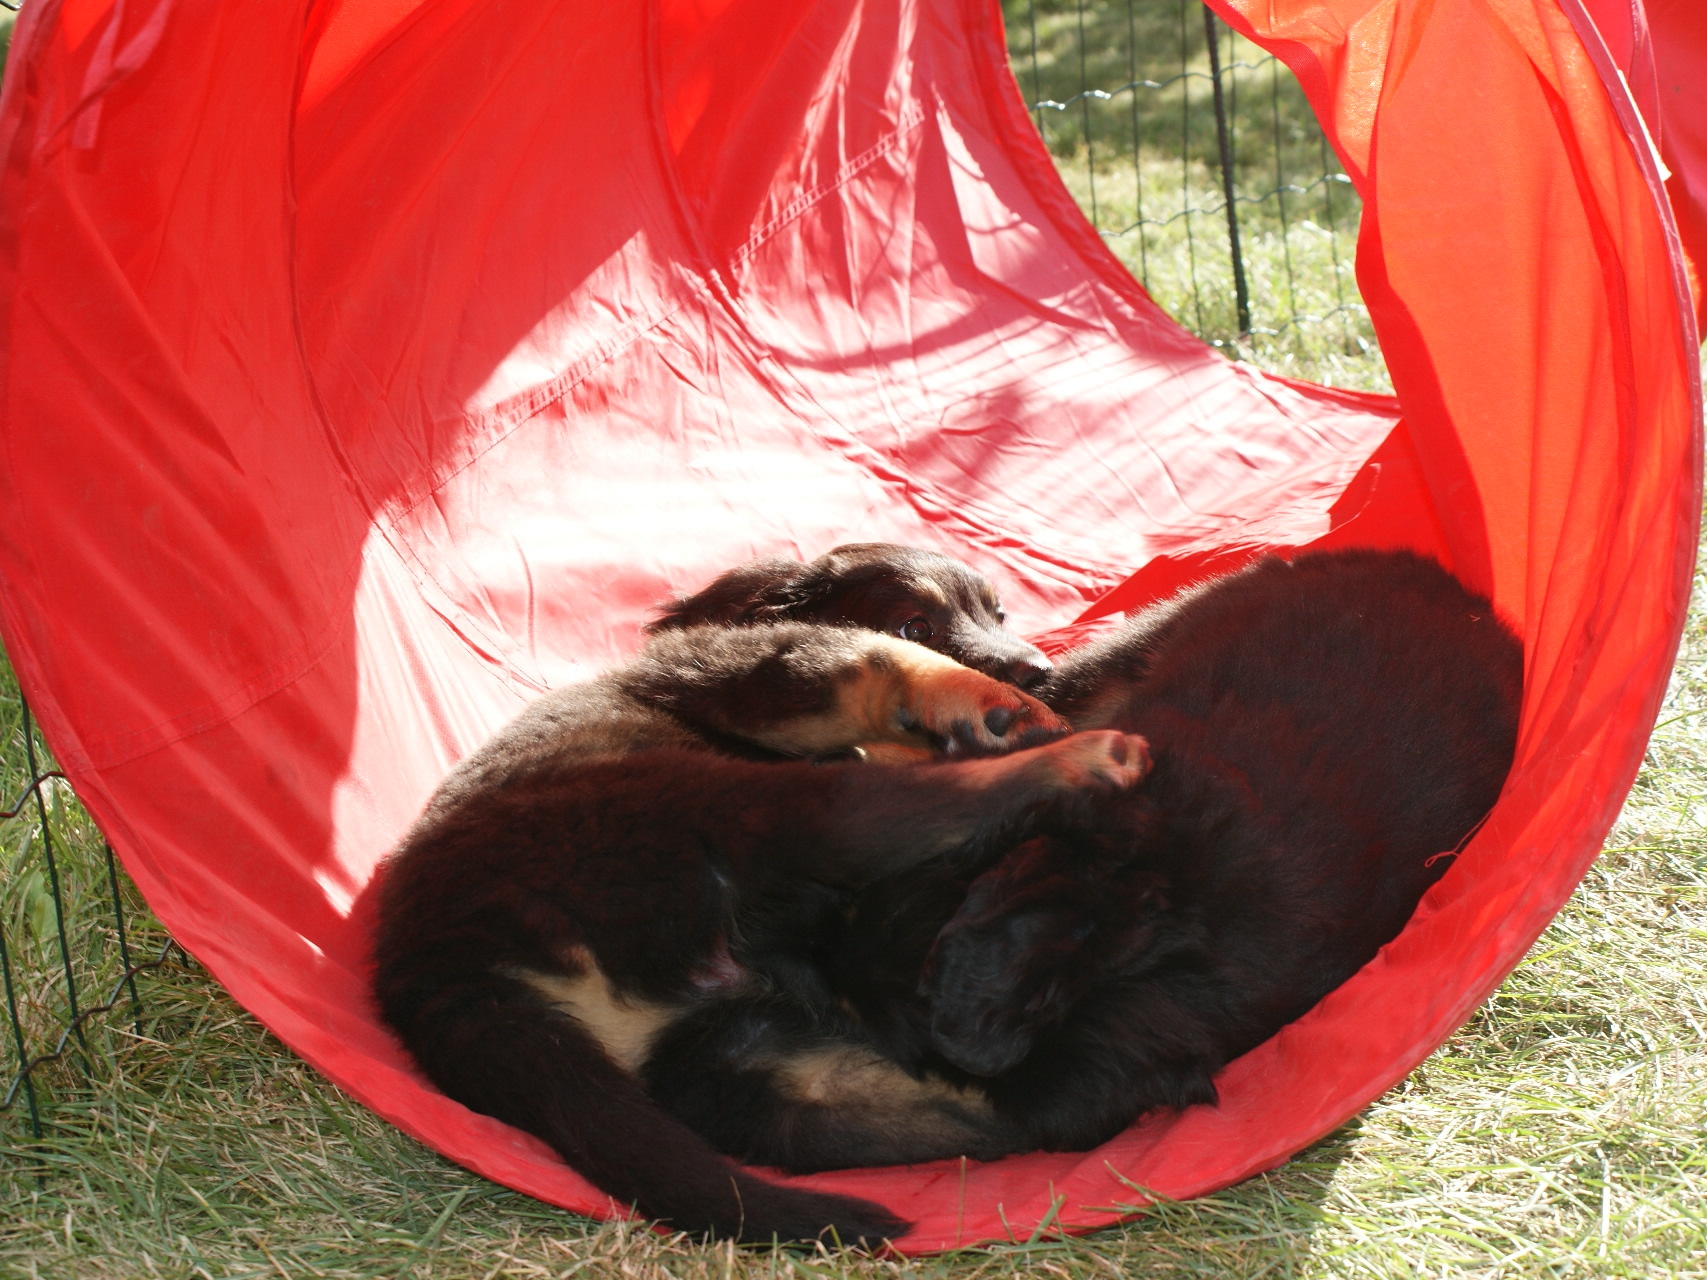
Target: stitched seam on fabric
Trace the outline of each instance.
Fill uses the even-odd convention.
[[[177,742],[229,722],[261,702],[288,687],[320,663],[353,621],[349,614],[337,614],[330,619],[319,638],[296,659],[273,668],[239,686],[235,691],[187,711],[137,730],[83,746],[82,761],[91,770],[113,769]]]
[[[830,178],[792,198],[772,219],[754,232],[729,256],[728,265],[733,266],[746,262],[759,249],[787,226],[877,162],[923,125],[928,115],[917,99],[909,99],[903,107],[895,126],[884,138],[847,162]]]
[[[412,576],[434,583],[448,605],[453,597],[398,535],[398,523],[510,437],[517,430],[551,404],[558,401],[644,335],[666,324],[694,300],[715,307],[716,303],[703,281],[694,273],[684,272],[696,297],[683,300],[658,316],[634,322],[628,329],[603,342],[555,377],[516,397],[465,419],[476,437],[495,427],[500,429],[461,461],[436,468],[417,482],[425,487],[385,512],[376,512],[372,523],[411,567]],[[927,114],[916,100],[906,103],[896,129],[845,164],[834,177],[793,198],[781,211],[750,237],[730,258],[731,265],[745,260],[786,227],[887,154],[924,123]],[[456,607],[456,617],[445,616],[454,625],[466,625],[472,633],[490,640],[496,650],[507,651],[511,645],[500,642],[488,626]]]
[[[516,656],[518,641],[506,632],[499,631],[455,602],[455,596],[418,555],[417,549],[402,536],[398,525],[421,505],[435,498],[452,480],[481,461],[546,408],[564,398],[627,347],[672,320],[693,302],[709,303],[704,284],[696,276],[688,275],[694,296],[682,300],[654,319],[635,322],[627,332],[613,337],[554,378],[470,422],[508,424],[463,459],[435,470],[423,491],[387,512],[376,514],[371,527],[378,531],[417,584],[430,584],[438,599],[423,594],[423,603],[447,625],[487,645],[502,661],[502,671],[511,687],[535,697],[543,688],[524,674]]]
[[[871,447],[850,434],[844,443],[826,434],[810,421],[806,423],[814,438],[879,483],[886,490],[898,490],[906,504],[923,515],[926,507],[967,530],[978,541],[1011,541],[1011,536],[995,525],[968,516],[963,497],[950,498],[933,487],[886,465]],[[819,202],[848,183],[921,129],[933,112],[920,97],[907,101],[894,130],[843,166],[833,178],[794,198],[775,217],[752,235],[729,259],[730,266],[747,262],[775,236]],[[1060,553],[1029,546],[1018,548],[1027,558],[1085,578],[1109,577],[1118,581],[1126,571],[1112,568],[1092,569]],[[828,421],[835,421],[806,389],[768,350],[755,343],[757,363],[770,367]],[[932,109],[940,112],[941,104],[935,90],[927,85],[922,91],[929,94]],[[753,332],[737,312],[743,334]]]
[[[418,583],[430,583],[440,599],[426,602],[450,626],[480,640],[502,657],[506,678],[537,693],[537,683],[522,674],[515,656],[516,640],[455,603],[455,597],[400,534],[399,523],[554,402],[559,401],[633,343],[671,320],[694,300],[714,308],[717,304],[706,283],[695,273],[683,272],[694,294],[653,319],[635,322],[627,331],[611,337],[554,378],[467,421],[477,435],[484,429],[507,424],[461,461],[429,472],[422,491],[386,512],[376,514],[374,524]],[[923,125],[927,117],[922,105],[913,99],[905,105],[896,129],[845,164],[834,177],[793,198],[730,257],[730,265],[744,261],[785,228],[886,155]],[[986,537],[1001,536],[999,530],[968,522],[968,527]],[[930,498],[945,511],[953,512],[955,506],[931,491]],[[848,458],[883,482],[868,461]],[[1063,561],[1062,567],[1084,572]]]
[[[974,501],[959,494],[951,498],[936,487],[887,463],[880,453],[851,433],[830,434],[820,428],[813,419],[801,419],[814,438],[877,482],[884,490],[897,492],[908,507],[924,516],[928,523],[953,523],[970,533],[976,542],[992,545],[1015,542],[1012,534],[999,526],[973,517],[967,511]],[[1111,578],[1116,586],[1131,570],[1106,566],[1093,567],[1059,552],[1027,542],[1009,549],[1022,553],[1026,559],[1045,564],[1083,578]],[[761,360],[800,397],[821,410],[819,417],[828,422],[838,422],[791,372],[767,352]]]
[[[440,491],[448,482],[469,468],[552,403],[562,399],[627,347],[674,318],[689,304],[685,298],[655,317],[636,321],[547,381],[489,409],[462,418],[471,429],[468,435],[480,439],[488,429],[496,432],[476,446],[466,458],[427,470],[415,483],[426,487],[413,496],[406,496],[411,485],[404,486],[404,496],[392,500],[387,511],[374,513],[373,524],[387,528]],[[696,294],[702,290],[695,279]]]

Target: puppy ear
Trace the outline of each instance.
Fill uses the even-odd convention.
[[[756,560],[727,571],[701,591],[672,600],[661,607],[658,616],[644,628],[648,634],[702,624],[737,625],[794,618],[813,599],[823,575],[811,566],[780,557]]]
[[[1074,849],[1039,839],[1022,847],[974,881],[956,914],[941,929],[926,960],[918,990],[930,1009],[930,1036],[933,1047],[953,1064],[976,1076],[993,1077],[1011,1070],[1030,1054],[1038,1038],[1064,1021],[1089,985],[1092,974],[1089,942],[1096,926],[1095,890],[1070,873]]]
[[[1082,912],[1046,908],[989,913],[982,918],[957,917],[941,932],[929,957],[919,990],[929,1005],[931,1045],[950,1062],[976,1077],[993,1078],[1014,1069],[1030,1054],[1039,1036],[1063,1022],[1085,987],[1084,965],[1076,964],[1091,927]]]

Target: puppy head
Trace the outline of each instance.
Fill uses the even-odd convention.
[[[734,625],[791,620],[857,626],[921,643],[991,677],[1029,689],[1044,679],[1052,666],[1039,650],[1005,629],[1003,613],[992,585],[975,571],[946,555],[892,544],[866,543],[840,546],[808,564],[777,558],[755,561],[726,572],[701,592],[670,602],[647,630],[651,632],[703,623]]]

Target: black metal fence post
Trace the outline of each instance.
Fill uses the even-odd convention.
[[[0,973],[4,980],[4,992],[20,1069],[28,1060],[27,1043],[17,1003],[12,964],[4,935],[4,926],[0,923]],[[38,1102],[33,1082],[27,1072],[20,1071],[19,1080],[27,1101],[33,1137],[39,1140],[43,1135],[40,1119]]]
[[[45,936],[45,921],[39,930],[43,949],[57,949],[57,966],[44,955],[38,960],[6,936],[5,920],[0,918],[0,980],[11,1030],[10,1042],[17,1055],[17,1068],[0,1092],[0,1112],[8,1111],[22,1095],[29,1113],[31,1134],[37,1139],[44,1137],[43,1094],[35,1075],[38,1069],[73,1055],[92,1076],[101,1060],[90,1042],[84,1026],[92,1018],[115,1009],[128,995],[134,1031],[140,1037],[144,1032],[142,1003],[135,976],[166,964],[177,944],[168,937],[154,956],[138,961],[133,957],[117,863],[110,846],[103,843],[106,884],[116,936],[120,969],[106,998],[79,992],[74,951],[83,962],[86,978],[100,971],[98,959],[83,951],[81,936],[74,942],[73,909],[95,891],[93,882],[79,876],[63,879],[52,826],[65,818],[56,797],[51,813],[42,789],[66,777],[39,756],[27,703],[19,697],[21,750],[14,741],[6,744],[9,762],[25,766],[28,776],[12,808],[0,811],[0,821],[16,818],[33,808],[34,833],[25,840],[39,845],[44,862],[57,946]],[[48,1048],[32,1053],[32,1027],[26,1023],[37,983],[54,984],[48,969],[59,968],[64,983],[64,1013],[58,1036]],[[87,859],[77,864],[86,873],[95,870]]]
[[[43,855],[48,874],[60,954],[65,980],[70,1026],[75,1028],[79,1045],[86,1050],[87,1042],[81,1028],[75,978],[65,921],[64,900],[56,857],[54,853],[45,800],[41,792],[46,780],[39,767],[34,746],[31,715],[26,701],[22,704],[22,727],[28,767],[32,777],[35,800],[38,814]]]
[[[1219,148],[1219,158],[1234,284],[1238,330],[1241,337],[1249,335],[1252,328],[1248,290],[1241,247],[1236,205],[1232,150],[1219,50],[1219,23],[1212,10],[1206,6],[1202,9],[1210,69]]]
[[[141,1003],[135,980],[136,969],[131,958],[123,910],[122,898],[118,882],[115,856],[110,844],[105,844],[105,851],[111,900],[114,913],[120,956],[125,975],[123,981],[128,987],[132,1002],[135,1032],[140,1037],[143,1033],[141,1018]]]

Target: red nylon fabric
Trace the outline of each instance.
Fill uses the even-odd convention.
[[[1517,765],[1499,807],[1398,940],[1317,1010],[1224,1072],[1221,1107],[1150,1120],[1095,1152],[827,1175],[802,1181],[877,1198],[919,1221],[906,1251],[1110,1222],[1142,1194],[1198,1195],[1277,1163],[1374,1099],[1447,1036],[1520,957],[1582,876],[1634,776],[1680,631],[1698,527],[1701,409],[1687,291],[1656,169],[1564,13],[1547,0],[1241,0],[1223,13],[1294,67],[1366,201],[1358,272],[1399,392],[1397,402],[1290,383],[1227,362],[1160,314],[1085,226],[1035,139],[1006,68],[997,15],[983,0],[673,0],[578,6],[515,0],[336,0],[308,7],[175,5],[169,0],[34,0],[21,19],[0,104],[0,271],[6,473],[0,510],[4,640],[59,757],[161,919],[248,1007],[328,1076],[410,1132],[485,1175],[583,1213],[617,1210],[539,1145],[428,1090],[367,1008],[363,892],[371,872],[449,765],[540,690],[621,659],[652,602],[755,553],[814,555],[841,540],[890,539],[946,548],[994,575],[1020,628],[1036,635],[1170,590],[1220,552],[1327,541],[1424,546],[1493,595],[1526,638],[1527,687]]]

